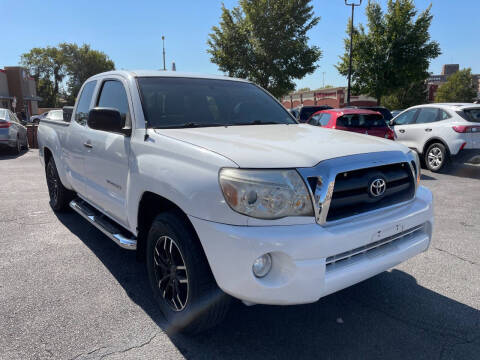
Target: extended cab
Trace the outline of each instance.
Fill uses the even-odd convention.
[[[203,76],[153,71],[115,71],[92,76],[81,89],[70,121],[41,120],[38,132],[41,162],[45,166],[51,206],[56,212],[71,207],[120,246],[137,251],[138,258],[145,259],[154,298],[172,326],[187,331],[196,332],[214,325],[222,319],[228,308],[230,296],[240,299],[246,304],[274,304],[281,305],[309,303],[382,272],[426,250],[430,244],[433,222],[432,196],[430,191],[419,185],[420,167],[418,156],[406,147],[388,140],[297,123],[275,98],[251,82],[220,76]]]

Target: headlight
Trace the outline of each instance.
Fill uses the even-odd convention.
[[[412,160],[412,165],[414,168],[416,180],[416,185],[418,188],[419,182],[420,184],[421,172],[421,166],[419,157],[417,152],[413,150],[410,150],[408,154],[412,157],[413,157],[414,160]]]
[[[313,216],[313,211],[311,198],[308,190],[304,182],[296,170],[246,170],[225,168],[220,171],[219,180],[226,202],[234,211],[251,217],[263,219],[276,219],[289,216]]]

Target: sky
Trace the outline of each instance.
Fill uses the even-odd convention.
[[[166,58],[167,68],[171,68],[172,60],[176,63],[176,71],[219,74],[217,66],[211,62],[207,49],[207,39],[212,27],[219,24],[222,0],[150,0],[125,1],[121,0],[73,1],[54,1],[0,0],[1,27],[4,36],[0,46],[0,67],[18,65],[21,55],[34,47],[54,46],[62,42],[87,43],[94,49],[103,51],[114,61],[117,69],[159,69],[163,67],[161,35],[165,35]],[[423,10],[431,3],[434,17],[430,31],[432,39],[440,43],[442,54],[431,63],[430,71],[438,75],[444,63],[459,63],[461,68],[470,67],[474,73],[480,73],[479,19],[480,0],[415,0],[418,10]],[[297,81],[297,88],[308,87],[315,89],[323,86],[323,76],[327,85],[346,86],[346,79],[338,74],[334,66],[343,52],[343,40],[351,8],[346,6],[343,0],[312,0],[315,15],[321,17],[319,24],[309,32],[309,44],[319,46],[323,53],[315,72]],[[362,5],[355,10],[355,24],[365,23],[364,9],[368,0],[364,0]],[[231,9],[239,0],[223,0],[226,7]],[[384,8],[388,0],[379,0]]]

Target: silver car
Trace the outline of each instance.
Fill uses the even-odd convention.
[[[14,150],[16,154],[20,153],[22,148],[28,149],[27,131],[26,127],[22,125],[16,115],[9,110],[0,108],[0,147],[9,148]]]

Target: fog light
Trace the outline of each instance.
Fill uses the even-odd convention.
[[[267,253],[259,257],[255,260],[253,264],[252,269],[253,272],[256,277],[261,278],[267,275],[271,269],[272,265],[272,260],[271,255]]]

